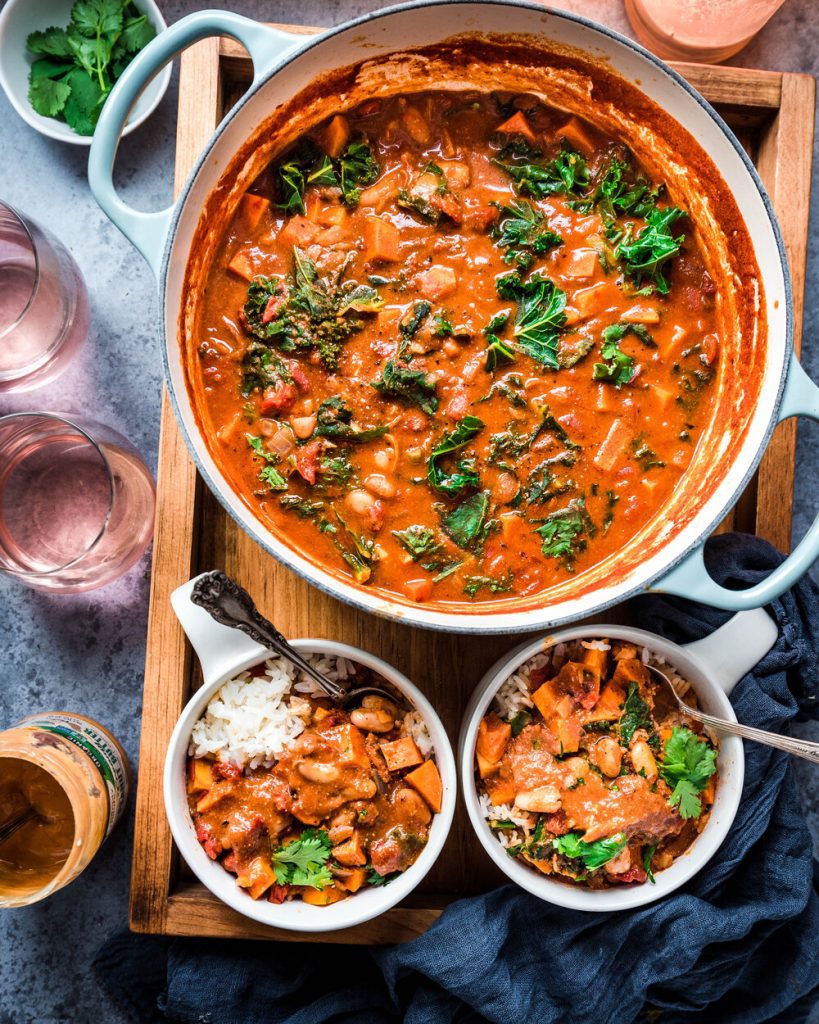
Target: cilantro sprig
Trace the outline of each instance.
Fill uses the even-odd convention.
[[[275,851],[272,855],[272,864],[278,883],[284,885],[306,886],[321,890],[327,885],[332,883],[332,875],[327,865],[333,847],[327,831],[308,828],[303,831],[300,837]]]
[[[683,819],[698,818],[702,812],[700,793],[706,788],[708,781],[716,771],[716,751],[704,740],[699,738],[690,730],[684,727],[675,727],[665,744],[662,762],[659,768],[660,777],[673,789],[668,802],[678,810]]]
[[[133,58],[156,34],[155,29],[132,0],[78,0],[72,6],[69,25],[65,28],[53,27],[31,33],[27,39],[27,50],[36,57],[29,74],[29,101],[37,114],[63,121],[79,135],[88,136],[93,134],[104,101],[117,79]]]
[[[584,868],[589,871],[595,871],[614,858],[624,849],[627,843],[627,837],[622,833],[617,833],[611,836],[589,843],[585,842],[577,832],[570,832],[552,840],[552,845],[556,851],[569,859],[581,861]]]

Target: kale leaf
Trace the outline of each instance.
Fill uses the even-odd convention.
[[[455,430],[444,436],[432,453],[428,461],[427,477],[431,487],[450,495],[456,495],[467,489],[479,486],[479,478],[471,463],[464,460],[459,461],[457,472],[447,474],[439,464],[442,458],[464,447],[484,429],[485,424],[477,417],[469,415],[459,422]]]
[[[383,369],[380,379],[371,384],[382,395],[398,398],[417,405],[428,415],[432,415],[438,408],[435,379],[423,371],[414,371],[402,366],[397,366],[393,360],[388,360]]]

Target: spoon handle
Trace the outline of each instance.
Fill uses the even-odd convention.
[[[334,701],[339,702],[346,696],[346,691],[337,683],[326,678],[319,672],[295,650],[273,624],[261,615],[249,594],[223,572],[215,571],[204,576],[197,581],[191,593],[191,601],[204,609],[220,624],[240,630],[256,642],[282,656],[312,678]]]
[[[721,732],[739,736],[743,738],[776,748],[803,758],[815,764],[819,764],[819,743],[779,734],[738,723],[730,722],[714,717],[685,705],[685,713]]]

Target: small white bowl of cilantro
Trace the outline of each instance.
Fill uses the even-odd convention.
[[[154,0],[8,0],[0,15],[0,83],[14,108],[27,123],[45,136],[79,145],[90,145],[100,110],[114,83],[137,53],[167,26]],[[169,64],[146,88],[133,108],[124,135],[135,129],[154,111],[168,87],[172,68]]]

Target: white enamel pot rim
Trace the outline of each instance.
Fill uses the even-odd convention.
[[[493,665],[478,684],[465,711],[459,741],[458,762],[462,794],[473,829],[487,854],[511,880],[542,900],[571,909],[594,912],[620,911],[637,908],[667,896],[703,869],[727,836],[739,808],[744,776],[743,740],[726,734],[719,737],[718,782],[709,821],[694,843],[667,869],[656,874],[656,883],[592,891],[553,880],[509,856],[489,828],[480,808],[474,768],[474,755],[478,726],[502,683],[532,657],[543,651],[546,639],[550,645],[575,639],[609,638],[633,642],[662,657],[691,683],[703,710],[733,722],[737,719],[728,697],[736,684],[768,651],[777,640],[777,626],[764,610],[758,609],[739,613],[704,640],[681,646],[647,631],[624,626],[595,624],[562,630],[536,640],[527,640]]]
[[[287,930],[318,933],[353,927],[382,914],[408,895],[426,875],[442,850],[451,826],[456,803],[457,775],[453,750],[439,717],[424,695],[404,675],[378,657],[356,647],[324,639],[300,639],[290,641],[300,652],[342,657],[372,669],[405,695],[427,724],[443,786],[442,810],[432,818],[429,840],[415,863],[404,873],[386,886],[366,889],[328,907],[315,907],[297,900],[276,904],[254,899],[237,886],[234,876],[208,857],[197,839],[188,806],[185,782],[186,761],[191,729],[223,682],[269,657],[270,653],[238,631],[216,623],[207,612],[189,601],[195,578],[176,590],[170,601],[201,662],[204,681],[183,710],[170,739],[164,767],[163,790],[166,812],[173,838],[183,858],[200,881],[223,902],[245,916],[266,925]]]
[[[175,413],[198,470],[227,512],[266,550],[318,588],[364,610],[415,625],[454,632],[497,633],[539,629],[584,618],[647,588],[692,597],[719,607],[738,610],[766,604],[793,584],[819,555],[819,517],[790,558],[763,581],[747,591],[728,591],[708,575],[703,562],[703,543],[738,498],[758,465],[776,423],[795,414],[819,418],[819,389],[806,377],[792,354],[793,315],[789,274],[781,236],[767,195],[750,160],[720,117],[680,75],[635,43],[582,17],[515,0],[423,0],[375,12],[314,37],[297,36],[221,11],[203,11],[179,21],[140,53],[122,76],[103,109],[89,159],[89,182],[102,208],[144,254],[157,275],[160,287],[166,376]],[[402,602],[348,582],[309,561],[268,530],[236,494],[214,460],[201,433],[188,395],[177,330],[188,252],[203,205],[233,157],[266,114],[329,70],[439,42],[466,32],[495,36],[533,34],[599,57],[675,117],[716,162],[745,219],[764,281],[769,331],[764,381],[746,436],[734,462],[696,514],[652,554],[608,586],[530,610],[505,612],[502,604],[469,611]],[[130,105],[147,79],[188,44],[212,34],[233,36],[250,51],[256,75],[248,92],[223,120],[172,208],[148,214],[131,209],[117,196],[111,179],[119,135]]]

